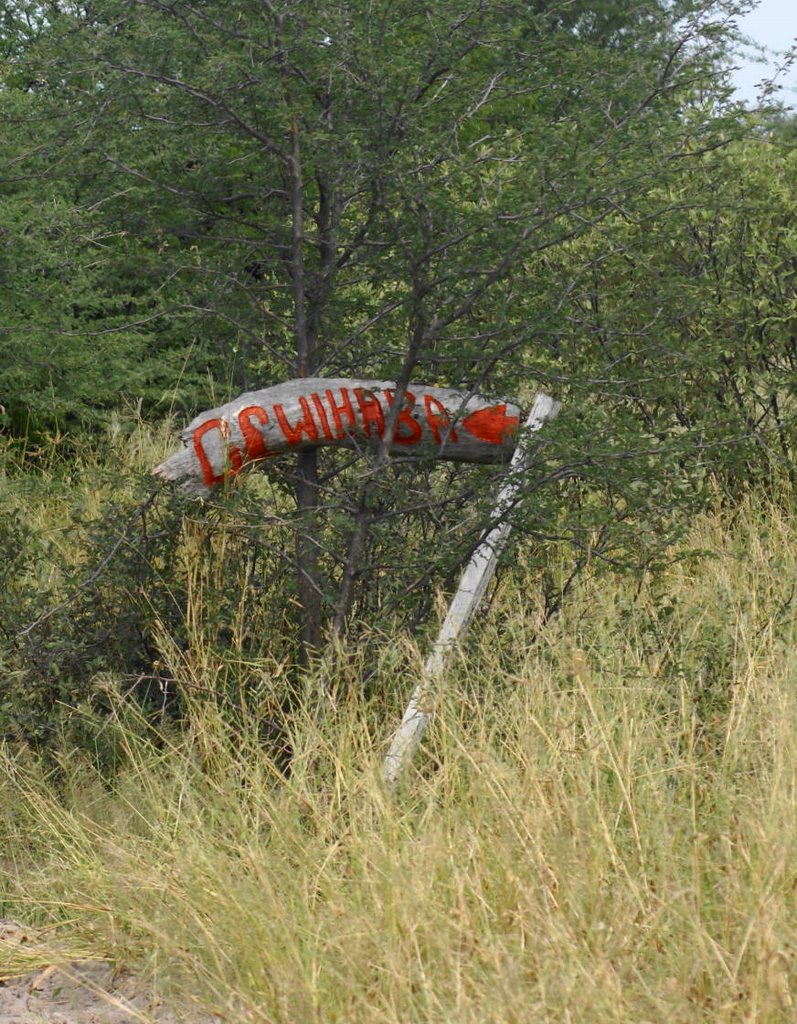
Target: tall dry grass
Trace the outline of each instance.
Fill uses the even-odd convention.
[[[376,671],[386,697],[365,702],[352,697],[319,724],[311,714],[293,718],[291,775],[282,777],[264,751],[254,719],[232,730],[211,698],[193,698],[186,731],[154,734],[120,698],[107,725],[123,753],[123,767],[109,783],[80,754],[64,755],[61,771],[49,775],[34,759],[6,749],[0,761],[0,838],[8,871],[1,888],[0,911],[49,928],[35,955],[10,955],[6,974],[72,955],[106,957],[154,976],[160,987],[235,1022],[401,1022],[776,1022],[796,1019],[797,733],[795,622],[797,531],[785,511],[749,505],[731,517],[718,513],[695,522],[689,543],[710,555],[684,558],[657,581],[585,577],[557,619],[545,625],[532,588],[519,571],[505,577],[489,613],[453,665],[427,743],[395,797],[381,785],[380,756],[422,662],[421,652],[385,641]],[[195,695],[212,689],[217,666],[197,648],[178,654],[163,637],[163,658]]]

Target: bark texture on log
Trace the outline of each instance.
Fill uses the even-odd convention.
[[[314,378],[302,378],[245,394],[222,406],[199,414],[181,434],[184,446],[153,470],[160,479],[177,483],[185,493],[206,498],[214,488],[252,463],[287,453],[327,445],[357,448],[381,444],[395,398],[396,384],[384,381]],[[507,461],[512,455],[521,412],[517,405],[451,389],[417,385],[407,390],[396,421],[390,448],[391,455],[434,457],[454,461],[485,463]]]

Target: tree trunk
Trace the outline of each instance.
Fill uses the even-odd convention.
[[[301,644],[300,659],[303,664],[307,664],[314,653],[320,650],[323,632],[323,594],[319,579],[318,547],[315,536],[316,528],[314,513],[317,508],[319,486],[316,449],[299,452],[297,459],[296,497],[299,520],[296,538],[297,589],[301,611]]]
[[[300,661],[305,665],[320,648],[322,637],[322,591],[319,581],[318,547],[315,541],[315,527],[314,516],[318,503],[318,457],[315,449],[299,452],[297,459],[296,500],[298,516],[298,528],[296,538],[296,564],[298,597],[301,611],[300,647]],[[296,375],[301,378],[312,375],[314,360],[315,339],[308,328],[305,288],[303,186],[299,131],[295,120],[291,127],[291,151],[289,163],[291,206],[291,262],[290,266],[294,305],[294,329],[296,344]]]

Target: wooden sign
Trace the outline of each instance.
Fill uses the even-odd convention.
[[[157,466],[153,472],[163,480],[176,482],[188,495],[207,496],[214,488],[252,463],[293,451],[325,445],[359,448],[380,442],[395,396],[395,383],[344,379],[302,378],[258,391],[244,393],[233,401],[198,415],[181,434],[185,447]],[[521,414],[518,406],[451,389],[415,385],[407,391],[397,420],[390,452],[395,455],[427,455],[446,460],[487,463],[510,459]]]

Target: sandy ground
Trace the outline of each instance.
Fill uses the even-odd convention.
[[[216,1024],[217,1019],[195,1010],[180,1012],[164,1003],[132,974],[116,971],[110,964],[99,962],[84,962],[46,968],[28,976],[0,980],[0,1024],[152,1024]],[[3,948],[26,941],[28,930],[16,921],[0,920],[0,979],[3,975]]]

